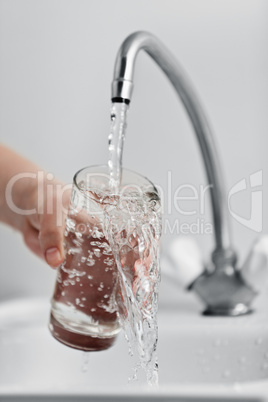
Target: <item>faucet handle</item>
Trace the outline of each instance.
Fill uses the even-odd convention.
[[[162,256],[161,261],[161,266],[164,273],[171,278],[176,280],[183,289],[188,289],[197,278],[201,275],[204,270],[204,266],[200,250],[197,244],[193,239],[186,236],[178,236],[172,239],[166,253]]]
[[[260,242],[256,243],[243,268],[243,275],[241,270],[236,267],[236,254],[232,249],[214,250],[211,261],[207,264],[203,263],[199,247],[193,239],[179,236],[173,239],[166,253],[162,258],[161,265],[166,275],[179,283],[182,288],[194,291],[205,304],[206,308],[203,314],[210,315],[218,315],[233,316],[245,314],[251,311],[251,305],[252,301],[257,294],[257,287],[255,284],[256,276],[262,281],[257,271],[260,270],[265,271],[267,276],[266,283],[268,280],[268,269],[266,273],[268,258],[268,236]],[[266,251],[265,260],[263,250]]]
[[[241,269],[241,275],[246,283],[252,286],[255,291],[259,292],[268,285],[268,235],[264,235],[257,239],[254,244]]]

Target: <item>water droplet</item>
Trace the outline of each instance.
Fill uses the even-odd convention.
[[[105,264],[109,266],[112,266],[114,263],[114,259],[112,258],[107,257],[104,261],[104,265]]]
[[[90,258],[88,258],[86,264],[87,266],[91,266],[95,265],[95,260]]]
[[[86,373],[88,371],[89,365],[89,353],[87,352],[83,352],[82,359],[81,371],[84,373]]]
[[[98,248],[94,248],[93,251],[96,257],[99,258],[101,257],[101,250]]]
[[[130,382],[134,382],[138,380],[138,368],[137,366],[133,368],[133,375],[130,377],[129,377],[128,381]]]

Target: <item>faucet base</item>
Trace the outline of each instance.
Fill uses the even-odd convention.
[[[226,308],[222,308],[208,307],[203,313],[203,315],[208,316],[231,316],[235,317],[243,315],[251,314],[253,311],[250,307],[242,303],[238,303],[237,305],[232,307]]]
[[[203,314],[213,316],[238,316],[248,314],[251,312],[251,306],[253,300],[258,293],[244,281],[239,270],[228,264],[227,265],[216,268],[211,272],[206,271],[199,277],[196,280],[192,285],[191,289],[200,297],[207,307]]]

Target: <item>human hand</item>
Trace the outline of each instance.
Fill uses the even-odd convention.
[[[50,266],[54,268],[61,264],[64,259],[64,249],[63,242],[65,221],[70,195],[70,186],[64,186],[54,178],[52,174],[45,172],[31,162],[4,146],[0,145],[0,220],[18,230],[22,233],[25,242],[29,249],[41,258],[45,259]]]
[[[26,210],[34,210],[32,214],[26,215],[21,219],[20,230],[23,236],[25,243],[29,248],[33,252],[40,257],[45,259],[48,264],[54,269],[64,261],[64,248],[63,244],[65,221],[69,202],[70,190],[55,180],[48,182],[46,179],[43,184],[43,190],[41,190],[40,182],[31,186],[30,192],[26,202]],[[40,196],[40,190],[42,194]]]

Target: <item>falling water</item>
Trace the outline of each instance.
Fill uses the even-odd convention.
[[[108,164],[110,171],[110,188],[116,193],[118,193],[121,181],[122,161],[122,157],[124,142],[125,135],[127,124],[126,122],[127,120],[128,105],[124,103],[112,103],[111,112],[111,127],[109,137],[108,136],[109,156]]]
[[[159,244],[161,232],[160,201],[157,193],[135,192],[132,187],[128,193],[124,189],[124,203],[119,203],[115,205],[110,205],[106,212],[104,233],[111,246],[116,260],[119,276],[117,295],[117,304],[121,322],[130,346],[130,353],[139,360],[134,370],[133,380],[137,378],[139,368],[145,371],[148,384],[157,386],[158,380],[158,364],[156,351],[158,338],[157,312],[158,306],[158,291],[160,277],[159,268]]]
[[[117,303],[121,322],[130,348],[130,354],[139,359],[134,369],[132,380],[137,380],[139,367],[145,371],[148,384],[153,385],[158,385],[158,364],[156,351],[158,338],[157,311],[158,307],[158,290],[160,277],[159,270],[159,245],[161,229],[160,200],[156,192],[147,193],[146,189],[136,192],[131,188],[129,192],[124,189],[124,201],[106,209],[106,217],[105,234],[112,248],[119,272],[118,291]],[[111,129],[109,137],[109,152],[110,186],[111,192],[118,194],[120,199],[120,191],[122,164],[122,155],[125,135],[128,106],[123,103],[113,103],[111,110]]]

